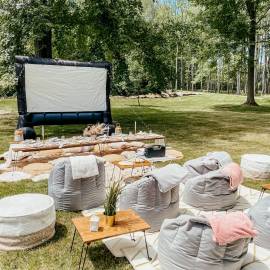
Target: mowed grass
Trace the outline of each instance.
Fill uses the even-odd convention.
[[[138,106],[137,100],[122,98],[112,98],[112,105],[113,119],[121,123],[122,128],[126,132],[134,129],[134,121],[137,121],[137,130],[158,132],[165,135],[169,145],[183,152],[185,158],[180,163],[205,154],[210,151],[224,150],[230,153],[235,161],[239,162],[242,154],[249,153],[259,153],[270,154],[270,97],[258,97],[257,101],[261,106],[252,108],[242,105],[246,98],[241,96],[210,94],[201,95],[166,99],[141,99],[141,106]],[[0,253],[0,269],[6,270],[13,269],[26,270],[37,269],[41,270],[58,269],[76,269],[79,258],[81,243],[77,237],[72,255],[69,252],[73,229],[71,223],[71,218],[81,213],[57,212],[57,218],[56,235],[51,241],[38,248],[28,251],[18,252]],[[85,269],[132,269],[125,258],[114,258],[101,242],[100,242],[93,245],[88,254]],[[0,100],[0,152],[7,151],[16,126],[16,99]],[[0,196],[3,196],[26,192],[36,192],[47,193],[47,181],[36,183],[29,181],[23,181],[16,183],[0,183]],[[46,127],[46,133],[47,137],[66,135],[64,136],[78,135],[82,133],[83,125],[65,126]],[[247,179],[245,184],[254,188],[259,188],[260,183]],[[40,127],[35,130],[40,134]]]

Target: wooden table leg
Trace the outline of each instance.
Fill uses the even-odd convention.
[[[82,269],[81,270],[85,269],[84,268],[86,257],[86,256],[88,252],[88,250],[89,244],[87,244],[85,253],[83,262]]]
[[[74,228],[74,230],[72,242],[70,249],[70,253],[72,250],[75,238],[76,232],[76,228]]]
[[[136,240],[134,236],[134,233],[130,233],[130,236],[131,240],[135,242]]]
[[[13,162],[12,170],[14,173],[16,171],[17,167],[18,158],[19,154],[18,153],[20,152],[15,152],[14,155],[14,161],[12,160],[13,158],[12,157],[12,153],[11,156],[11,162]]]
[[[148,244],[147,243],[145,231],[143,231],[144,233],[144,237],[146,249],[148,260],[151,261],[152,259],[149,255]]]
[[[84,248],[84,242],[81,249],[81,252],[79,264],[78,270],[80,270],[81,262]]]
[[[265,192],[265,188],[262,187],[261,190],[259,197],[259,200],[263,198]]]

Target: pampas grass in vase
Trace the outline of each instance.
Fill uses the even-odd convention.
[[[104,205],[104,213],[106,220],[106,225],[111,227],[112,226],[115,224],[115,220],[117,203],[118,199],[122,189],[121,184],[120,182],[112,182],[110,185],[110,186],[107,191],[105,200]]]

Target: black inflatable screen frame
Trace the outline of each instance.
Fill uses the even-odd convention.
[[[15,56],[15,63],[17,82],[17,95],[18,113],[19,115],[17,128],[28,127],[43,125],[54,125],[77,124],[86,124],[105,123],[110,124],[112,123],[111,108],[110,104],[111,80],[112,65],[108,62],[83,62],[51,59],[22,56]],[[27,106],[25,84],[25,64],[38,64],[51,65],[74,66],[86,67],[105,68],[107,69],[106,98],[106,111],[89,111],[67,112],[48,112],[32,113],[27,111]]]

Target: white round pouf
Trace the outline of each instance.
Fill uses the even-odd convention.
[[[49,195],[30,193],[29,193],[6,197],[0,200],[0,250],[18,250],[32,248],[39,245],[53,237],[55,230],[56,213],[55,212],[54,200]]]
[[[245,177],[255,179],[270,179],[270,157],[269,155],[257,154],[246,154],[242,156],[241,161],[241,167],[243,171]]]

